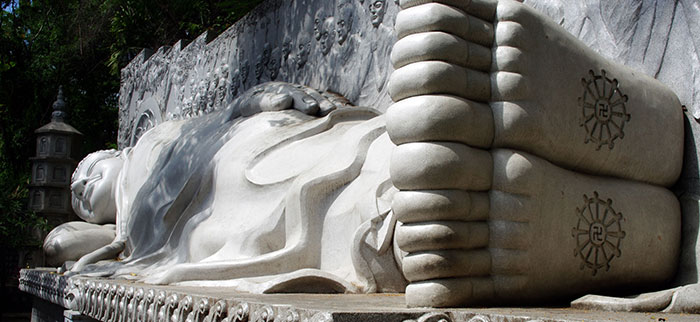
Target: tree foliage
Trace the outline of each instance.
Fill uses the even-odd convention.
[[[228,0],[224,1],[182,0],[0,0],[3,9],[0,13],[0,244],[15,246],[28,243],[26,236],[17,233],[39,222],[36,216],[26,211],[27,187],[30,170],[29,157],[34,156],[35,146],[33,130],[49,122],[58,86],[63,84],[69,115],[67,122],[85,134],[82,154],[100,149],[116,147],[119,80],[119,71],[142,49],[171,45],[179,40],[192,40],[205,31],[218,35],[262,0]]]

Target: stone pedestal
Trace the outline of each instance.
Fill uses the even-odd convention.
[[[193,287],[148,285],[130,281],[80,277],[69,278],[47,269],[26,269],[21,272],[20,289],[35,296],[34,321],[60,321],[49,316],[64,317],[66,321],[135,321],[148,312],[139,308],[150,308],[161,313],[173,322],[194,321],[220,321],[228,318],[228,321],[311,321],[318,322],[365,321],[426,322],[431,321],[462,322],[521,321],[698,321],[700,315],[657,313],[609,312],[577,310],[566,307],[528,308],[468,308],[450,309],[406,308],[404,294],[373,294],[367,295],[331,294],[246,294],[224,287]],[[65,311],[63,307],[71,307]]]

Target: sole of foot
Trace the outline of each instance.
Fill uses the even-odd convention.
[[[387,112],[387,130],[393,142],[397,144],[391,164],[391,179],[399,190],[392,207],[402,224],[396,229],[396,243],[403,256],[401,261],[404,274],[411,283],[405,292],[409,306],[457,306],[461,305],[534,303],[620,287],[649,286],[671,279],[675,271],[679,250],[680,214],[677,198],[665,188],[676,180],[681,170],[683,133],[682,112],[678,98],[659,82],[601,57],[547,18],[517,1],[404,0],[395,26],[399,37],[391,56],[395,69],[388,88],[395,103]]]
[[[534,155],[507,149],[495,149],[490,154],[493,161],[492,188],[487,192],[468,192],[464,190],[444,190],[400,191],[394,200],[393,208],[402,224],[396,231],[396,242],[401,250],[408,253],[402,260],[403,273],[411,283],[406,290],[409,306],[447,306],[485,304],[530,304],[593,292],[628,287],[658,285],[669,280],[675,272],[680,244],[680,206],[674,195],[666,189],[633,181],[586,175],[563,169]]]

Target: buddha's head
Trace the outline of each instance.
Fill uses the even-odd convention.
[[[114,223],[116,219],[116,206],[115,193],[117,178],[123,166],[123,162],[120,151],[112,150],[104,150],[91,153],[80,162],[73,174],[71,187],[72,193],[72,206],[75,212],[79,217],[88,222],[97,224]]]

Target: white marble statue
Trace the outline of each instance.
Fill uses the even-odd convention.
[[[389,214],[392,193],[396,191],[389,182],[389,158],[393,145],[384,130],[383,118],[373,111],[359,108],[341,108],[331,112],[342,100],[300,86],[283,83],[268,83],[247,91],[225,110],[195,120],[167,122],[145,133],[133,149],[116,158],[122,163],[92,155],[87,159],[100,159],[92,168],[109,167],[120,176],[105,176],[82,180],[92,185],[85,188],[109,190],[113,198],[84,199],[81,205],[86,209],[98,209],[117,200],[117,237],[111,244],[84,257],[73,266],[74,271],[126,276],[135,274],[151,283],[235,279],[230,284],[249,291],[290,290],[317,290],[346,292],[403,291],[406,282],[395,264],[390,242],[395,220]],[[83,266],[98,260],[113,258],[121,252],[122,262],[93,267]],[[81,174],[90,163],[84,162],[78,170]],[[231,271],[224,276],[212,271]],[[319,114],[329,114],[321,118],[312,115]],[[74,193],[81,186],[74,184]]]
[[[101,210],[116,207],[116,237],[112,243],[81,258],[71,269],[78,273],[138,279],[147,283],[230,286],[249,292],[405,292],[408,306],[441,306],[534,304],[622,288],[643,289],[666,287],[676,273],[680,250],[681,212],[678,200],[669,189],[681,172],[683,148],[683,111],[675,94],[658,81],[601,57],[546,17],[517,1],[402,0],[395,28],[398,38],[391,55],[394,69],[387,88],[395,102],[383,116],[369,109],[345,106],[339,97],[286,83],[266,83],[244,92],[226,108],[195,119],[164,122],[145,133],[133,148],[119,156],[80,164],[74,194],[84,218],[114,218]],[[373,13],[381,25],[381,1],[373,1]],[[100,190],[101,199],[81,193]],[[677,310],[693,310],[691,304]]]

